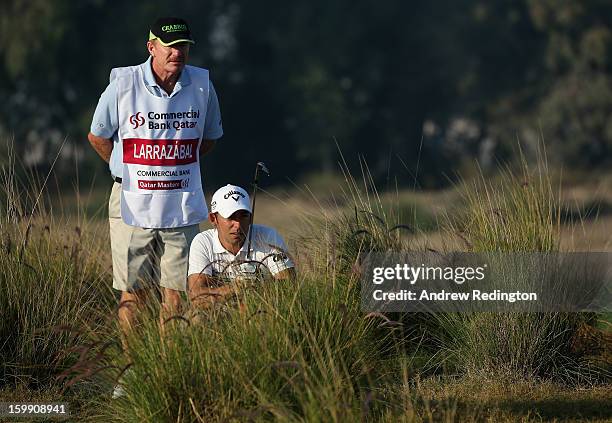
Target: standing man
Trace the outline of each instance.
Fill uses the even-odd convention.
[[[88,138],[95,151],[108,163],[114,183],[109,201],[110,236],[113,265],[113,288],[122,292],[118,313],[120,323],[125,333],[133,327],[137,314],[152,284],[159,285],[162,295],[162,319],[179,312],[181,303],[180,291],[184,291],[188,265],[188,250],[191,242],[199,231],[198,224],[207,218],[208,212],[202,188],[199,157],[210,152],[223,133],[218,100],[207,70],[186,65],[193,40],[186,22],[178,18],[160,18],[151,26],[147,46],[149,57],[147,61],[139,65],[113,69],[110,74],[110,83],[101,96],[96,109]]]
[[[190,247],[188,277],[189,297],[195,308],[205,308],[216,301],[223,301],[223,297],[234,294],[234,285],[223,283],[228,280],[254,279],[260,276],[271,276],[277,280],[293,280],[296,276],[294,264],[288,255],[285,242],[275,229],[262,225],[253,225],[249,229],[251,208],[249,195],[242,187],[228,184],[215,192],[212,198],[209,219],[214,228],[202,232],[195,237]],[[250,252],[247,252],[246,241],[250,229],[252,241]]]

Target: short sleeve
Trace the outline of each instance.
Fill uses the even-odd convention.
[[[289,255],[288,249],[281,235],[273,228],[267,228],[264,242],[269,249],[264,263],[272,275],[275,275],[284,270],[295,267],[295,266]]]
[[[209,94],[206,117],[205,120],[205,125],[203,139],[215,140],[220,138],[223,134],[222,122],[219,104],[217,95],[211,80],[209,82]]]
[[[118,128],[117,89],[116,81],[112,81],[101,95],[94,113],[91,125],[90,131],[93,135],[104,138],[111,139]]]
[[[190,247],[189,256],[188,276],[194,274],[203,274],[212,276],[213,273],[211,264],[213,260],[212,247],[208,237],[203,233],[199,233],[193,240]]]

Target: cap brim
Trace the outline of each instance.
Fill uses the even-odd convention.
[[[166,43],[161,40],[162,39],[157,38],[157,39],[161,44],[165,46],[170,46],[179,43],[185,43],[195,44],[195,41],[194,41],[190,39],[180,39],[176,40]]]
[[[224,212],[218,211],[216,212],[226,219],[229,219],[235,212],[243,210],[249,212],[247,213],[251,213],[250,209],[249,209],[242,207],[239,207],[231,209],[230,210],[229,212],[224,210]]]
[[[182,43],[187,42],[185,43],[195,44],[195,41],[191,39],[179,39],[168,42],[165,42],[160,38],[154,34],[150,31],[149,36],[149,41],[156,40],[157,40],[164,46],[170,46],[178,43]]]

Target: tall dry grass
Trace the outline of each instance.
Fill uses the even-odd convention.
[[[581,353],[576,353],[573,345],[578,331],[597,317],[591,313],[572,313],[551,312],[547,313],[508,313],[436,314],[431,317],[435,320],[439,363],[464,373],[475,374],[491,379],[510,376],[518,379],[535,377],[574,383],[581,383],[609,377],[609,368],[590,361]],[[492,181],[483,176],[463,186],[462,194],[465,210],[447,216],[445,230],[451,236],[460,237],[466,251],[490,254],[493,258],[497,253],[560,253],[560,236],[562,228],[560,189],[556,189],[550,177],[544,155],[540,155],[537,164],[531,168],[523,159],[517,169],[506,168]],[[520,288],[524,278],[538,275],[538,266],[530,269],[510,267],[504,272],[505,283],[511,288]],[[576,271],[572,285],[580,288],[585,283]]]
[[[197,323],[187,316],[174,316],[161,329],[158,322],[159,303],[150,303],[138,328],[127,341],[128,352],[118,347],[119,331],[109,316],[115,307],[108,272],[97,260],[107,246],[107,239],[91,232],[86,221],[77,225],[59,221],[33,197],[10,174],[4,192],[7,207],[0,224],[5,241],[0,258],[0,311],[2,385],[9,386],[24,382],[35,386],[56,381],[64,389],[75,390],[92,385],[96,396],[86,396],[88,414],[94,421],[177,421],[184,422],[223,421],[378,421],[385,422],[480,421],[488,415],[478,406],[460,405],[458,397],[432,402],[419,380],[435,373],[440,377],[534,381],[543,378],[568,382],[596,381],[603,374],[569,349],[569,341],[586,318],[582,315],[489,313],[461,315],[451,313],[398,315],[361,312],[359,261],[368,252],[409,251],[412,231],[382,201],[365,167],[361,182],[346,173],[341,209],[309,219],[296,255],[299,279],[292,283],[266,282],[241,288],[238,298],[244,307],[233,304],[207,312]],[[544,173],[528,180],[509,172],[496,184],[484,179],[465,191],[466,210],[449,219],[447,233],[463,237],[467,251],[555,251],[558,247],[558,199]],[[119,374],[127,395],[110,401],[111,390]]]
[[[119,369],[129,366],[122,379],[127,395],[110,403],[101,397],[95,406],[102,421],[337,421],[455,421],[458,415],[467,420],[478,420],[479,409],[458,410],[456,400],[435,404],[435,411],[421,391],[417,375],[446,374],[474,379],[523,380],[547,379],[568,382],[595,381],[601,374],[570,350],[570,340],[586,318],[578,314],[545,313],[413,314],[403,316],[361,312],[359,262],[369,252],[406,251],[412,248],[405,234],[412,231],[384,208],[367,172],[362,184],[347,173],[342,211],[314,219],[299,242],[298,280],[293,283],[262,283],[239,291],[243,307],[228,307],[207,313],[199,323],[177,316],[160,331],[155,305],[149,312],[149,317],[128,341],[129,353],[111,358]],[[524,178],[506,172],[499,185],[489,185],[485,179],[465,193],[467,207],[461,221],[451,221],[447,229],[454,234],[460,232],[474,251],[556,251],[558,229],[557,200],[544,174],[526,184]],[[528,230],[519,232],[528,223]]]
[[[4,388],[19,385],[37,389],[57,384],[57,377],[77,361],[80,351],[92,338],[91,334],[100,330],[105,324],[112,306],[112,295],[108,287],[108,269],[102,268],[98,259],[105,247],[84,220],[67,220],[49,213],[42,183],[34,175],[16,171],[15,162],[2,170],[2,182],[0,197],[5,206],[0,210],[0,232],[3,236],[0,257],[0,387]]]
[[[323,216],[313,221],[301,242],[301,253],[295,257],[298,264],[298,279],[293,283],[267,281],[240,291],[241,308],[231,306],[207,313],[202,321],[197,322],[178,316],[161,329],[156,323],[157,307],[150,308],[149,317],[128,341],[130,353],[116,358],[118,367],[130,366],[121,379],[127,395],[107,404],[103,398],[97,405],[101,420],[130,422],[141,421],[320,421],[341,422],[368,419],[379,421],[430,421],[427,407],[417,407],[418,393],[409,389],[408,364],[400,345],[403,337],[398,325],[382,315],[367,315],[360,310],[360,277],[354,265],[363,252],[400,248],[402,242],[397,225],[389,223],[380,206],[377,192],[362,192],[355,181],[347,174],[348,185],[343,203],[352,202],[351,213],[329,221]],[[453,416],[454,409],[450,406],[445,415]]]

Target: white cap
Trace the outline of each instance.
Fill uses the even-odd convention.
[[[228,184],[215,192],[212,198],[210,212],[213,213],[219,213],[223,218],[228,218],[235,212],[239,210],[244,210],[251,212],[250,198],[248,193],[242,188],[238,186]]]

